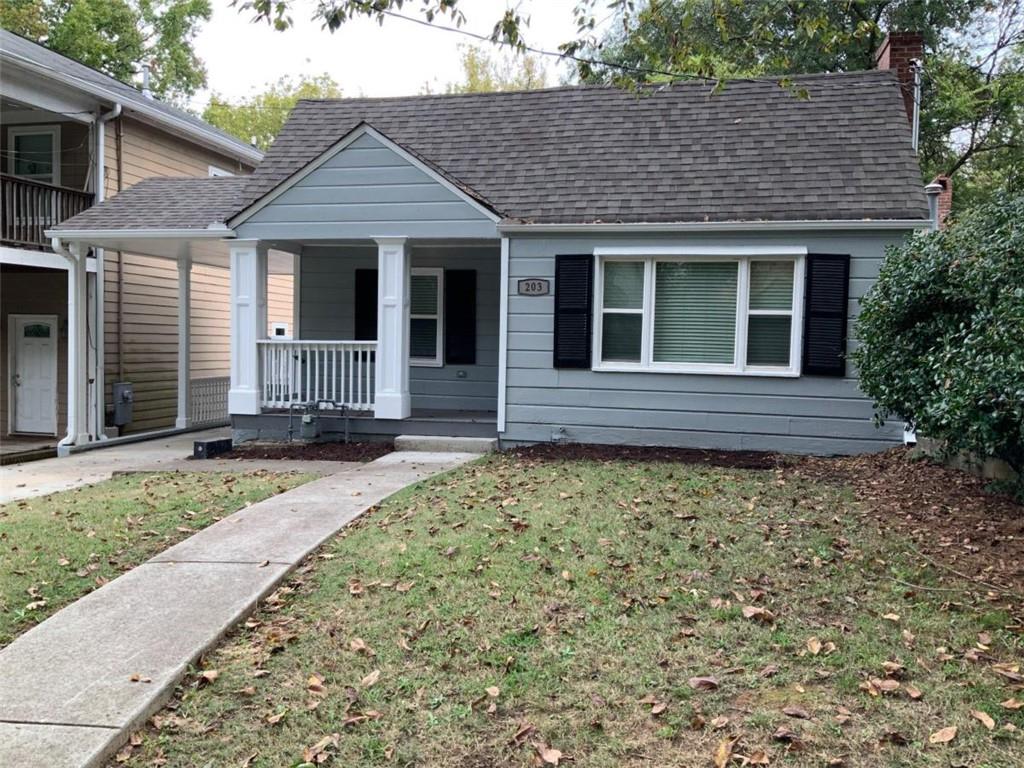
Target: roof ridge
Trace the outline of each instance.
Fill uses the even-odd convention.
[[[366,96],[327,98],[303,98],[298,100],[298,104],[330,104],[341,103],[350,104],[404,100],[429,100],[479,98],[497,98],[516,95],[555,94],[569,92],[605,91],[628,93],[630,89],[612,84],[584,84],[560,85],[542,88],[458,93],[435,93],[383,96]],[[867,69],[830,72],[763,76],[725,79],[726,84],[749,85],[776,85],[787,79],[795,83],[813,80],[893,77],[890,70]],[[657,91],[696,86],[713,86],[719,81],[712,78],[696,78],[668,83],[641,83],[641,89]]]

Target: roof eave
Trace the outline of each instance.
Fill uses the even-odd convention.
[[[84,81],[72,75],[56,72],[23,57],[1,54],[0,61],[30,70],[37,75],[94,97],[109,104],[120,103],[123,108],[148,123],[254,166],[263,160],[263,152],[248,145],[228,139],[213,131],[206,130],[150,107],[142,95],[128,103],[122,95],[101,86]]]
[[[755,220],[730,221],[670,222],[606,222],[584,223],[533,223],[511,220],[504,220],[498,223],[498,231],[503,234],[526,233],[579,233],[583,232],[610,233],[730,231],[765,231],[852,230],[911,230],[928,227],[931,222],[926,218],[911,219]]]

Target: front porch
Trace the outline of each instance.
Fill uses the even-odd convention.
[[[500,253],[499,243],[388,238],[340,243],[230,243],[233,287],[232,374],[229,408],[236,439],[286,439],[314,434],[325,440],[349,437],[390,437],[398,434],[493,437],[497,430],[497,353]],[[294,338],[274,327],[265,332],[265,259],[271,249],[291,248],[297,258]],[[302,430],[302,419],[317,426]]]

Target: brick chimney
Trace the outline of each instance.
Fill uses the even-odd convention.
[[[934,179],[932,183],[937,184],[942,188],[938,196],[938,208],[937,212],[938,226],[940,229],[945,228],[945,221],[952,209],[952,196],[953,192],[952,179],[944,175],[939,175]]]
[[[923,62],[924,50],[924,39],[922,34],[917,32],[890,32],[875,54],[876,68],[881,69],[891,69],[896,71],[901,87],[908,119],[913,121],[914,103],[914,77],[911,62],[916,59]]]

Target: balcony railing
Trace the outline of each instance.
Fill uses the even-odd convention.
[[[262,340],[258,342],[260,354],[261,389],[261,403],[264,408],[288,408],[294,405],[319,404],[320,408],[343,408],[359,411],[373,410],[376,342],[341,341]]]
[[[37,249],[49,247],[49,241],[44,232],[65,220],[89,208],[93,203],[94,195],[90,193],[0,173],[0,241],[7,245]]]

